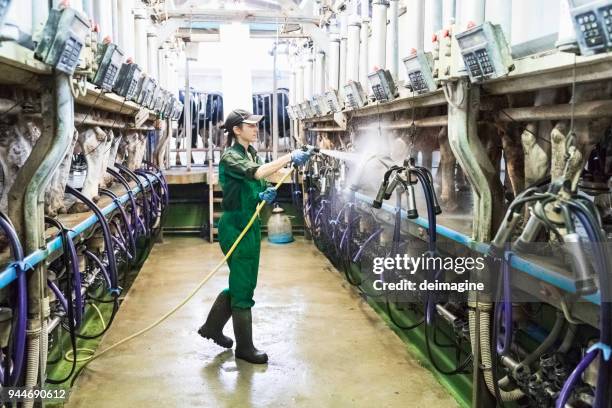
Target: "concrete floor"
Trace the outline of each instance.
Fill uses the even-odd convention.
[[[359,299],[321,253],[310,243],[300,240],[292,244],[279,246],[263,242],[259,281],[253,310],[255,345],[269,354],[269,365],[255,366],[234,358],[232,350],[226,351],[198,336],[196,332],[218,292],[226,286],[228,270],[225,266],[185,307],[158,328],[90,364],[73,390],[68,407],[143,407],[147,406],[200,407],[456,407],[457,403],[442,389],[430,372],[420,366],[407,352],[403,343],[368,306]],[[222,257],[218,244],[211,245],[198,238],[171,237],[156,245],[131,289],[101,347],[105,348],[148,324],[180,301]],[[232,336],[231,320],[224,331]]]

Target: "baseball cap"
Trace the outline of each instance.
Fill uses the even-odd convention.
[[[241,123],[254,124],[258,123],[263,117],[262,115],[255,115],[245,110],[241,109],[236,109],[231,112],[227,115],[226,119],[221,128],[229,130],[236,126],[240,125]]]

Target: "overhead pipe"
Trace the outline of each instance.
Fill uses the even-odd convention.
[[[411,11],[408,17],[409,21],[408,25],[409,29],[408,36],[408,46],[419,51],[424,51],[424,34],[425,26],[424,28],[425,14],[425,0],[412,0],[413,9]]]
[[[332,34],[330,41],[329,60],[328,67],[329,65],[329,70],[328,81],[329,79],[328,88],[336,90],[340,90],[342,85],[345,85],[339,83],[340,79],[339,75],[340,69],[340,37],[336,34]]]
[[[512,0],[488,0],[486,3],[486,20],[501,26],[506,40],[511,45],[512,17]]]
[[[134,0],[120,0],[118,3],[118,16],[119,36],[117,39],[119,45],[124,52],[126,57],[134,57],[135,50],[134,43],[135,38],[134,15],[133,17]]]
[[[347,80],[347,57],[348,49],[347,51],[348,35],[348,14],[344,11],[340,13],[340,51],[339,74],[339,86],[342,87],[346,84]]]
[[[153,31],[147,32],[147,48],[148,52],[147,56],[147,60],[148,74],[159,80],[158,65],[158,51],[157,34]]]
[[[116,44],[119,39],[119,8],[118,4],[119,0],[111,0],[111,10],[112,32],[112,39]]]
[[[456,23],[457,19],[457,0],[443,0],[443,26],[446,27]]]
[[[347,54],[346,82],[351,81],[359,81],[359,77],[360,45],[360,33],[361,25],[357,15],[352,15],[348,27]]]
[[[32,0],[32,11],[31,15],[32,35],[40,34],[48,18],[49,12],[49,2],[46,0]]]
[[[387,24],[387,9],[389,5],[388,0],[374,0],[373,4],[372,19],[372,42],[373,46],[372,53],[370,57],[370,63],[368,67],[368,72],[372,71],[375,67],[382,68],[386,68],[386,46]]]
[[[360,40],[359,57],[359,82],[363,84],[367,83],[367,77],[369,68],[369,40],[370,24],[371,20],[369,16],[369,0],[361,0],[361,9],[360,13],[361,19]]]
[[[148,67],[147,54],[148,56],[147,45],[147,21],[146,12],[143,10],[136,10],[134,17],[134,31],[135,37],[134,41],[135,47],[135,52],[134,54],[135,62],[139,64],[142,68]]]
[[[304,89],[304,100],[310,100],[313,95],[313,57],[311,53],[312,50],[309,50],[309,53],[307,57],[304,69],[304,83],[303,81]]]
[[[458,31],[465,31],[467,28],[469,23],[472,23],[476,25],[479,25],[483,23],[485,19],[485,0],[462,0],[460,3],[461,6]]]
[[[304,101],[304,77],[305,69],[304,67],[301,63],[298,67],[296,77],[296,86],[295,90],[296,98],[296,103],[300,103]]]
[[[112,3],[112,2],[108,0],[94,0],[94,22],[98,23],[100,30],[100,38],[104,38],[107,36],[113,37]]]
[[[431,0],[430,19],[430,26],[431,34],[435,33],[443,29],[443,20],[444,22],[443,13],[443,0]],[[424,38],[426,38],[428,33],[424,33]]]
[[[399,0],[389,0],[389,17],[388,32],[386,44],[387,48],[386,53],[386,65],[390,72],[393,78],[398,78],[399,54]]]
[[[578,47],[572,18],[569,7],[569,2],[566,0],[559,0],[560,4],[559,23],[558,37],[555,45],[560,51],[569,52],[574,52],[578,51]]]
[[[323,51],[319,50],[316,55],[315,60],[315,80],[316,78],[315,87],[315,92],[318,94],[323,94],[325,91],[325,54]]]

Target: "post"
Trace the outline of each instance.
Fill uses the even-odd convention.
[[[278,109],[277,76],[278,72],[277,61],[277,53],[278,43],[275,43],[273,50],[273,76],[272,87],[273,85],[272,100],[272,154],[273,160],[276,160],[278,156],[278,142],[279,136]]]
[[[185,69],[185,86],[184,109],[184,130],[185,136],[186,156],[186,163],[187,171],[191,171],[191,167],[192,149],[191,145],[192,137],[191,103],[190,84],[190,68],[189,64],[190,58],[186,54]]]

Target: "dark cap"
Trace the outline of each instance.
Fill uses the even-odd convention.
[[[226,119],[221,128],[228,130],[231,130],[234,126],[238,126],[243,123],[252,124],[256,124],[264,117],[260,115],[255,115],[245,110],[241,109],[236,109],[231,112],[227,115]]]

